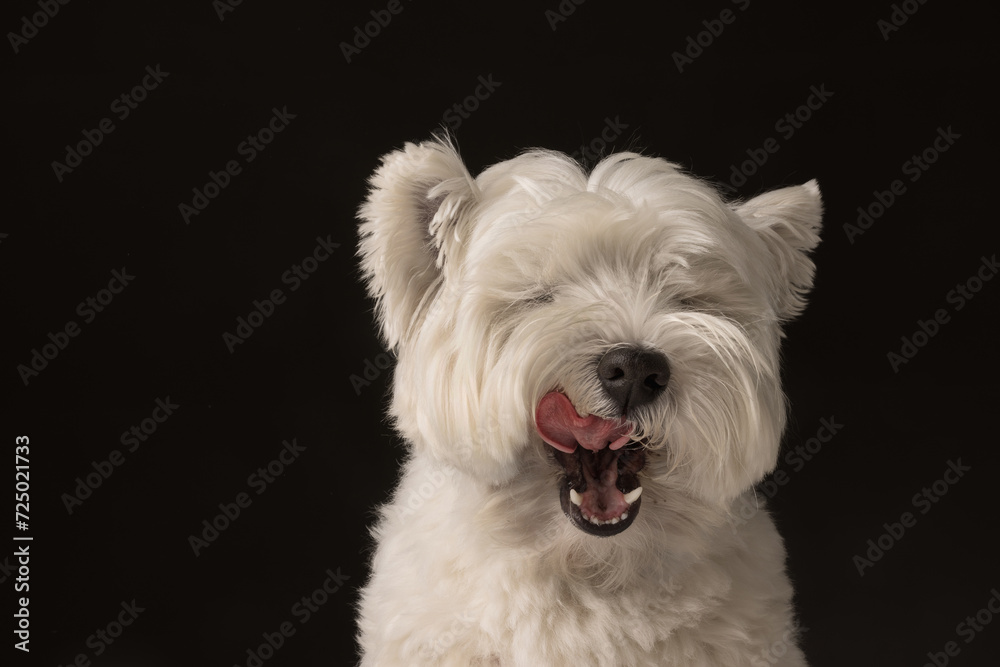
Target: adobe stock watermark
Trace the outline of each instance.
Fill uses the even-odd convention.
[[[423,507],[424,503],[433,498],[446,484],[450,483],[456,471],[453,467],[433,470],[426,475],[426,479],[419,484],[408,496],[402,507],[396,510],[399,519],[414,515]]]
[[[907,191],[907,186],[902,179],[894,179],[885,191],[873,190],[874,201],[865,206],[859,206],[857,210],[858,216],[854,224],[844,223],[842,227],[849,241],[853,246],[856,238],[872,227],[875,222]],[[939,126],[934,140],[918,154],[914,154],[900,166],[903,175],[909,176],[909,183],[915,183],[962,135],[954,132],[950,124],[946,129]]]
[[[787,141],[813,117],[813,113],[819,110],[835,93],[826,89],[824,82],[818,86],[810,85],[809,94],[804,103],[779,118],[774,124],[774,130],[780,134],[782,138]],[[746,184],[747,178],[754,175],[766,164],[770,157],[780,149],[780,142],[774,137],[768,137],[759,148],[746,150],[747,160],[731,165],[728,186],[734,190]]]
[[[138,619],[140,614],[146,609],[137,605],[136,600],[132,598],[131,602],[122,601],[120,605],[121,609],[116,615],[114,619],[104,626],[95,630],[85,641],[85,645],[90,651],[80,651],[65,667],[90,667],[92,658],[97,658],[103,655],[124,633],[126,628],[130,627]],[[56,667],[63,667],[62,663]]]
[[[82,330],[81,325],[75,320],[70,320],[56,333],[48,332],[47,337],[50,342],[42,344],[40,348],[31,348],[29,363],[19,364],[16,369],[25,387],[53,362],[68,346],[72,339],[79,335]],[[83,324],[89,324],[112,303],[116,295],[120,295],[135,277],[127,272],[124,266],[119,270],[112,270],[107,286],[80,302],[75,309],[76,314],[83,319]]]
[[[419,512],[427,502],[432,500],[447,485],[453,483],[454,477],[458,470],[450,465],[444,465],[426,472],[419,484],[410,484],[406,487],[411,489],[403,502],[391,505],[398,518],[406,518]],[[454,461],[461,465],[470,461],[476,449],[482,447],[483,442],[488,440],[500,432],[503,423],[493,411],[479,419],[476,431],[469,439],[454,443],[450,450],[455,456]],[[398,495],[402,498],[402,489]]]
[[[797,651],[797,642],[799,633],[808,632],[808,628],[789,623],[782,628],[781,634],[757,652],[748,656],[750,665],[754,667],[769,667],[778,663],[791,651]],[[642,606],[645,613],[651,616],[661,616],[666,608],[674,606],[672,600],[677,596],[678,590],[677,582],[672,578],[666,578],[660,577],[655,585],[648,585],[645,591],[646,595],[645,602]],[[740,665],[747,664],[741,660]]]
[[[478,75],[478,84],[471,95],[464,98],[461,102],[457,102],[444,112],[442,121],[452,131],[456,131],[461,126],[463,121],[469,118],[471,114],[479,108],[480,104],[488,99],[503,83],[494,80],[492,72],[485,77]]]
[[[373,18],[362,25],[355,25],[352,34],[352,39],[351,43],[343,41],[339,43],[339,47],[347,63],[350,64],[355,56],[360,55],[362,51],[390,25],[394,16],[398,16],[405,8],[400,0],[389,0],[384,9],[372,10],[368,13]]]
[[[233,178],[241,173],[244,165],[251,163],[271,144],[277,134],[283,132],[297,115],[288,112],[286,105],[279,110],[276,106],[272,108],[272,115],[264,127],[253,134],[247,136],[235,149],[238,156],[243,157],[243,163],[236,159],[232,159],[226,162],[222,169],[217,172],[210,170],[208,174],[209,179],[201,188],[197,187],[192,188],[193,196],[190,203],[181,202],[178,206],[178,210],[186,225],[190,223],[192,217],[200,215],[221,192],[231,184]]]
[[[809,438],[788,451],[782,459],[782,464],[789,466],[796,473],[802,470],[808,462],[818,455],[824,446],[829,443],[845,425],[838,423],[835,415],[828,418],[821,418],[819,426],[814,436]],[[744,494],[738,506],[733,508],[731,521],[733,533],[759,513],[760,507],[756,494]],[[791,478],[790,474],[779,466],[770,477],[759,484],[756,490],[770,500],[775,497],[780,489],[787,485]]]
[[[390,354],[386,352],[382,352],[374,357],[374,360],[365,358],[362,363],[363,369],[361,375],[356,374],[352,374],[349,378],[356,395],[360,396],[363,388],[370,386],[383,372],[392,366],[392,358]]]
[[[328,568],[324,573],[326,577],[321,585],[294,603],[290,610],[290,615],[297,620],[300,627],[309,621],[315,613],[319,612],[332,596],[341,590],[350,576],[341,573],[339,566],[335,572]],[[263,642],[255,647],[246,648],[246,659],[242,664],[246,667],[260,667],[274,656],[284,646],[286,641],[294,635],[298,629],[292,621],[283,621],[274,632],[264,631],[261,635]]]
[[[672,59],[679,73],[683,74],[685,67],[694,63],[694,60],[701,56],[723,33],[727,25],[733,24],[738,16],[731,8],[724,8],[716,19],[706,19],[701,22],[704,29],[686,38],[686,46],[683,52],[677,51],[672,52]],[[750,5],[750,0],[730,0],[741,11],[745,11]]]
[[[24,595],[15,598],[17,611],[13,614],[15,629],[14,634],[18,640],[14,645],[16,649],[30,654],[31,619],[30,614],[30,597]],[[31,577],[31,563],[30,544],[22,543],[13,554],[17,561],[17,575],[16,582],[13,587],[17,593],[30,593]],[[25,512],[28,512],[28,504],[24,504]]]
[[[69,516],[97,491],[125,461],[124,453],[116,449],[110,452],[106,460],[91,462],[92,472],[75,479],[76,484],[71,493],[65,492],[60,496]],[[154,402],[154,407],[149,416],[122,432],[120,439],[121,444],[127,447],[127,453],[133,453],[157,431],[160,425],[167,421],[181,406],[172,402],[169,395],[163,399],[157,398]]]
[[[990,597],[982,608],[977,611],[975,615],[968,616],[955,627],[955,634],[964,639],[966,645],[970,644],[1000,613],[1000,591],[995,587],[990,590]],[[953,640],[945,643],[941,651],[932,651],[927,653],[927,660],[922,667],[946,667],[952,659],[960,654],[962,646]]]
[[[578,161],[596,162],[605,154],[605,150],[621,137],[624,131],[630,126],[620,120],[620,116],[616,115],[613,119],[605,117],[604,126],[597,136],[577,148],[569,157]]]
[[[196,557],[218,539],[239,517],[243,511],[251,506],[253,499],[247,492],[239,492],[231,503],[219,503],[219,513],[201,522],[202,530],[197,534],[188,535],[188,543]],[[264,493],[299,457],[306,447],[297,445],[297,439],[293,438],[291,442],[286,440],[282,442],[283,448],[276,457],[265,466],[259,468],[248,476],[246,483],[258,496]]]
[[[931,339],[938,334],[942,326],[951,321],[951,314],[946,307],[936,309],[931,319],[917,319],[916,328],[910,336],[901,336],[901,345],[898,351],[887,352],[887,360],[894,373],[898,373],[901,367],[910,362]],[[956,284],[945,296],[946,303],[954,305],[954,312],[962,310],[1000,270],[995,252],[990,258],[982,255],[979,267],[975,273],[964,281]]]
[[[565,22],[569,17],[575,13],[576,8],[584,4],[586,0],[561,0],[555,10],[549,9],[544,12],[544,16],[550,27],[553,32],[557,30],[559,24]]]
[[[62,163],[57,159],[50,163],[58,183],[63,182],[64,176],[71,173],[82,164],[84,158],[92,154],[95,148],[103,143],[104,139],[117,128],[111,117],[105,117],[99,121],[94,129],[80,131],[83,138],[73,145],[66,144]],[[147,98],[148,94],[157,88],[170,73],[162,71],[159,64],[145,67],[146,74],[139,83],[117,97],[110,103],[109,109],[119,121],[123,121]]]
[[[808,630],[807,628],[796,629],[795,627],[788,626],[784,631],[780,637],[774,641],[757,655],[751,657],[751,665],[754,667],[769,667],[776,664],[780,660],[788,653],[789,649],[795,649],[797,645],[797,636],[800,631],[804,632]]]
[[[233,12],[236,8],[242,4],[243,0],[213,0],[212,6],[215,11],[220,22],[224,22],[227,14]]]
[[[454,616],[448,628],[434,638],[433,642],[421,644],[418,649],[418,654],[425,660],[437,660],[442,658],[468,630],[478,623],[478,616],[467,610]]]
[[[48,25],[49,20],[55,17],[59,12],[61,7],[69,4],[70,0],[38,0],[37,5],[39,10],[30,15],[22,15],[19,32],[8,32],[7,37],[15,55],[19,53],[20,49],[39,33],[40,29]]]
[[[895,3],[891,5],[891,12],[887,19],[880,19],[876,22],[876,26],[879,30],[882,36],[884,41],[888,41],[891,35],[902,27],[920,8],[928,0],[904,0],[904,2],[897,4]]]
[[[884,532],[874,539],[869,539],[866,544],[868,550],[854,556],[852,561],[861,577],[865,576],[865,570],[871,567],[899,542],[909,528],[914,528],[918,517],[909,511],[901,513],[898,521],[890,523],[883,523]],[[911,504],[921,515],[925,515],[944,497],[953,485],[957,484],[972,468],[963,464],[959,458],[954,461],[949,460],[942,477],[929,486],[925,487],[911,497]]]
[[[263,323],[275,313],[277,307],[285,303],[288,297],[281,288],[274,288],[264,300],[253,300],[253,309],[245,316],[236,317],[236,326],[233,332],[223,332],[222,339],[230,354],[234,353],[237,346],[246,342]],[[299,289],[305,280],[309,279],[340,245],[331,241],[331,234],[324,238],[316,236],[316,244],[311,253],[282,273],[280,277],[281,283],[289,286],[289,293],[293,293]]]

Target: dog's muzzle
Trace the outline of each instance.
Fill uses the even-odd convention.
[[[620,419],[611,420],[594,415],[581,417],[566,396],[559,392],[551,392],[542,398],[536,409],[536,427],[543,440],[554,448],[554,457],[565,471],[560,487],[561,508],[579,529],[596,536],[611,536],[622,532],[633,522],[641,504],[641,488],[637,475],[645,463],[645,452],[641,444],[631,440],[632,425]]]

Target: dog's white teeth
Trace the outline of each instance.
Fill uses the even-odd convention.
[[[582,497],[576,490],[571,488],[569,492],[569,496],[571,501],[574,505],[580,506],[582,503]]]
[[[628,519],[628,512],[626,511],[619,517],[608,519],[601,519],[583,514],[584,519],[593,524],[598,526],[609,525],[613,525]]]
[[[642,488],[641,486],[628,493],[624,495],[624,499],[627,504],[631,504],[635,502],[640,496],[642,492]]]

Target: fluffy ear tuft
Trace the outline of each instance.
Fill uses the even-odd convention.
[[[774,283],[771,291],[775,296],[775,310],[781,320],[790,320],[797,316],[805,306],[805,298],[812,286],[815,267],[809,255],[819,242],[823,207],[819,187],[814,179],[802,185],[787,187],[760,195],[738,206],[736,211],[745,222],[761,236],[775,260]]]
[[[403,149],[384,156],[380,166],[369,180],[370,193],[358,212],[361,220],[359,252],[362,270],[370,296],[376,300],[376,310],[383,337],[392,349],[405,341],[439,288],[446,256],[463,237],[471,208],[478,197],[478,188],[451,142],[442,138],[416,145],[408,142]]]

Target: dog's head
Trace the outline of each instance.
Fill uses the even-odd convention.
[[[388,154],[372,178],[369,197],[361,209],[360,260],[385,341],[397,352],[392,411],[397,427],[418,452],[459,468],[488,485],[503,487],[528,474],[540,478],[575,526],[592,535],[615,535],[633,523],[644,498],[657,498],[666,483],[711,505],[724,507],[773,468],[786,415],[779,371],[781,324],[800,313],[814,274],[808,254],[817,243],[822,209],[816,182],[767,193],[744,203],[729,204],[711,187],[664,161],[629,153],[611,155],[589,174],[563,154],[536,150],[493,166],[473,179],[450,143],[435,140]]]

